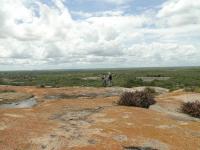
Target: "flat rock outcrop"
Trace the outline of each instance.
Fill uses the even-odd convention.
[[[0,109],[0,149],[5,150],[72,150],[136,150],[200,150],[200,119],[196,119],[181,113],[179,110],[181,103],[187,100],[193,100],[193,97],[198,98],[198,94],[194,93],[187,93],[183,91],[170,92],[166,91],[156,97],[156,104],[147,109],[131,107],[117,106],[115,102],[119,99],[119,95],[126,89],[118,88],[94,88],[76,87],[54,88],[21,87],[7,86],[1,86],[0,90],[14,90],[17,92],[35,96],[38,104],[31,108]]]

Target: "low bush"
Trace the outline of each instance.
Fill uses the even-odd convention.
[[[150,93],[154,95],[156,94],[156,90],[152,88],[148,87],[144,89],[144,91]]]
[[[138,86],[142,86],[144,84],[142,80],[143,79],[139,79],[135,78],[133,79],[128,79],[123,85],[123,87],[130,88]]]
[[[200,118],[200,102],[199,101],[196,101],[192,102],[187,102],[182,104],[181,109],[182,112],[189,115],[193,117]]]
[[[131,106],[146,108],[149,108],[150,105],[155,104],[155,102],[153,94],[147,91],[138,91],[134,92],[126,92],[122,94],[118,102],[117,101],[118,105]]]
[[[43,84],[41,84],[36,86],[39,88],[45,88],[45,85]]]
[[[184,90],[187,92],[193,92],[200,93],[200,88],[198,87],[193,86],[189,87],[186,87]]]

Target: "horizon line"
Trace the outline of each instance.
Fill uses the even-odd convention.
[[[64,69],[29,69],[19,70],[21,69],[13,70],[0,70],[0,72],[15,72],[20,71],[18,72],[23,72],[28,71],[26,72],[37,71],[75,71],[84,70],[82,71],[86,70],[84,71],[91,70],[110,70],[108,69],[115,70],[119,70],[134,69],[143,69],[148,68],[146,69],[162,68],[195,68],[200,67],[200,66],[164,66],[160,67],[156,66],[150,66],[152,67],[145,66],[147,67],[114,67],[102,68],[104,67],[100,68],[101,67],[97,68],[83,68],[69,69],[65,68],[67,69],[62,68]]]

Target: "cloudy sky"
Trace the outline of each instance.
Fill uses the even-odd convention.
[[[122,67],[129,67],[188,66],[196,66],[200,64],[200,0],[0,0],[0,70],[49,69],[97,68]]]

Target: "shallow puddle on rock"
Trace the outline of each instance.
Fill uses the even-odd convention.
[[[47,95],[43,97],[47,100],[51,100],[64,99],[88,99],[101,98],[105,98],[115,96],[119,96],[119,93],[109,93],[106,92],[102,93],[90,93],[74,94],[66,94],[64,93],[52,95]]]
[[[2,104],[0,105],[0,109],[4,109],[15,108],[30,108],[36,105],[37,103],[36,99],[35,98],[31,98],[26,100],[10,103],[8,104]]]

